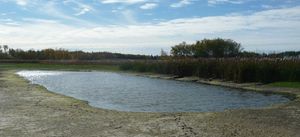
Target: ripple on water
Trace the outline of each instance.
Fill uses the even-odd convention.
[[[35,84],[39,84],[45,87],[49,90],[55,92],[83,100],[88,101],[91,106],[102,108],[124,111],[145,112],[198,112],[219,111],[223,111],[227,109],[248,108],[255,108],[268,106],[273,104],[282,103],[289,101],[288,99],[279,95],[265,95],[253,92],[246,92],[241,90],[201,84],[188,82],[182,82],[170,80],[154,79],[110,72],[75,72],[53,71],[21,71],[17,73]]]

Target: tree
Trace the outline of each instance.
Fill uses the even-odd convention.
[[[4,53],[7,53],[8,51],[8,45],[3,45]]]
[[[202,51],[203,49],[205,53],[208,54],[209,57],[232,57],[236,56],[240,53],[241,49],[241,45],[238,43],[230,39],[224,39],[219,38],[215,39],[211,39],[213,40],[205,39],[200,42],[200,46],[202,46]]]
[[[215,39],[204,39],[200,41],[198,41],[194,44],[189,45],[184,42],[174,46],[171,51],[172,55],[175,56],[179,56],[198,57],[219,57],[217,58],[224,57],[233,57],[238,56],[238,54],[242,51],[241,44],[234,41],[230,39],[224,39],[219,38]]]
[[[173,56],[178,56],[180,57],[181,55],[181,57],[184,56],[191,56],[192,54],[192,49],[191,45],[189,45],[185,42],[183,42],[179,44],[174,46],[173,48],[172,46],[171,53]]]
[[[207,47],[202,46],[202,42],[201,41],[197,41],[196,43],[191,45],[192,47],[192,55],[195,57],[208,57],[209,55],[209,53],[207,53],[205,48]]]

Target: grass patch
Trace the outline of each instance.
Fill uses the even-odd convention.
[[[9,64],[0,64],[0,69],[7,70],[12,70],[12,69],[16,70],[20,70],[24,69],[29,70],[66,70],[74,71],[87,70],[85,71],[94,70],[98,70],[115,71],[119,71],[119,67],[118,65],[114,65],[90,64],[69,64],[51,64],[33,63],[11,63],[13,64],[7,63]]]
[[[297,88],[300,89],[300,82],[277,82],[269,84],[270,86],[281,87],[293,88]]]

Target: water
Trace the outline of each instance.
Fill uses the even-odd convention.
[[[224,111],[225,109],[248,108],[255,108],[268,106],[272,104],[283,103],[289,101],[287,98],[277,95],[267,95],[251,92],[247,92],[235,89],[207,85],[188,82],[182,82],[171,80],[154,79],[143,77],[134,76],[126,74],[107,72],[75,72],[53,71],[21,71],[17,73],[29,80],[34,84],[39,84],[51,91],[69,96],[83,100],[88,101],[91,106],[108,109],[124,111],[145,112],[197,112],[220,111]]]

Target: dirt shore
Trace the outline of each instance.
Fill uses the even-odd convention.
[[[150,136],[163,137],[229,137],[233,136],[270,137],[297,137],[300,133],[300,107],[299,90],[280,89],[272,90],[271,87],[264,87],[266,91],[271,90],[274,92],[286,92],[295,95],[296,99],[288,103],[260,109],[247,109],[233,110],[215,113],[145,113],[123,112],[107,110],[90,107],[86,102],[50,92],[40,86],[31,84],[27,81],[14,74],[14,71],[0,71],[0,136],[7,137],[27,137],[44,137],[48,136],[81,137],[104,137],[108,136],[131,137],[146,137]]]

